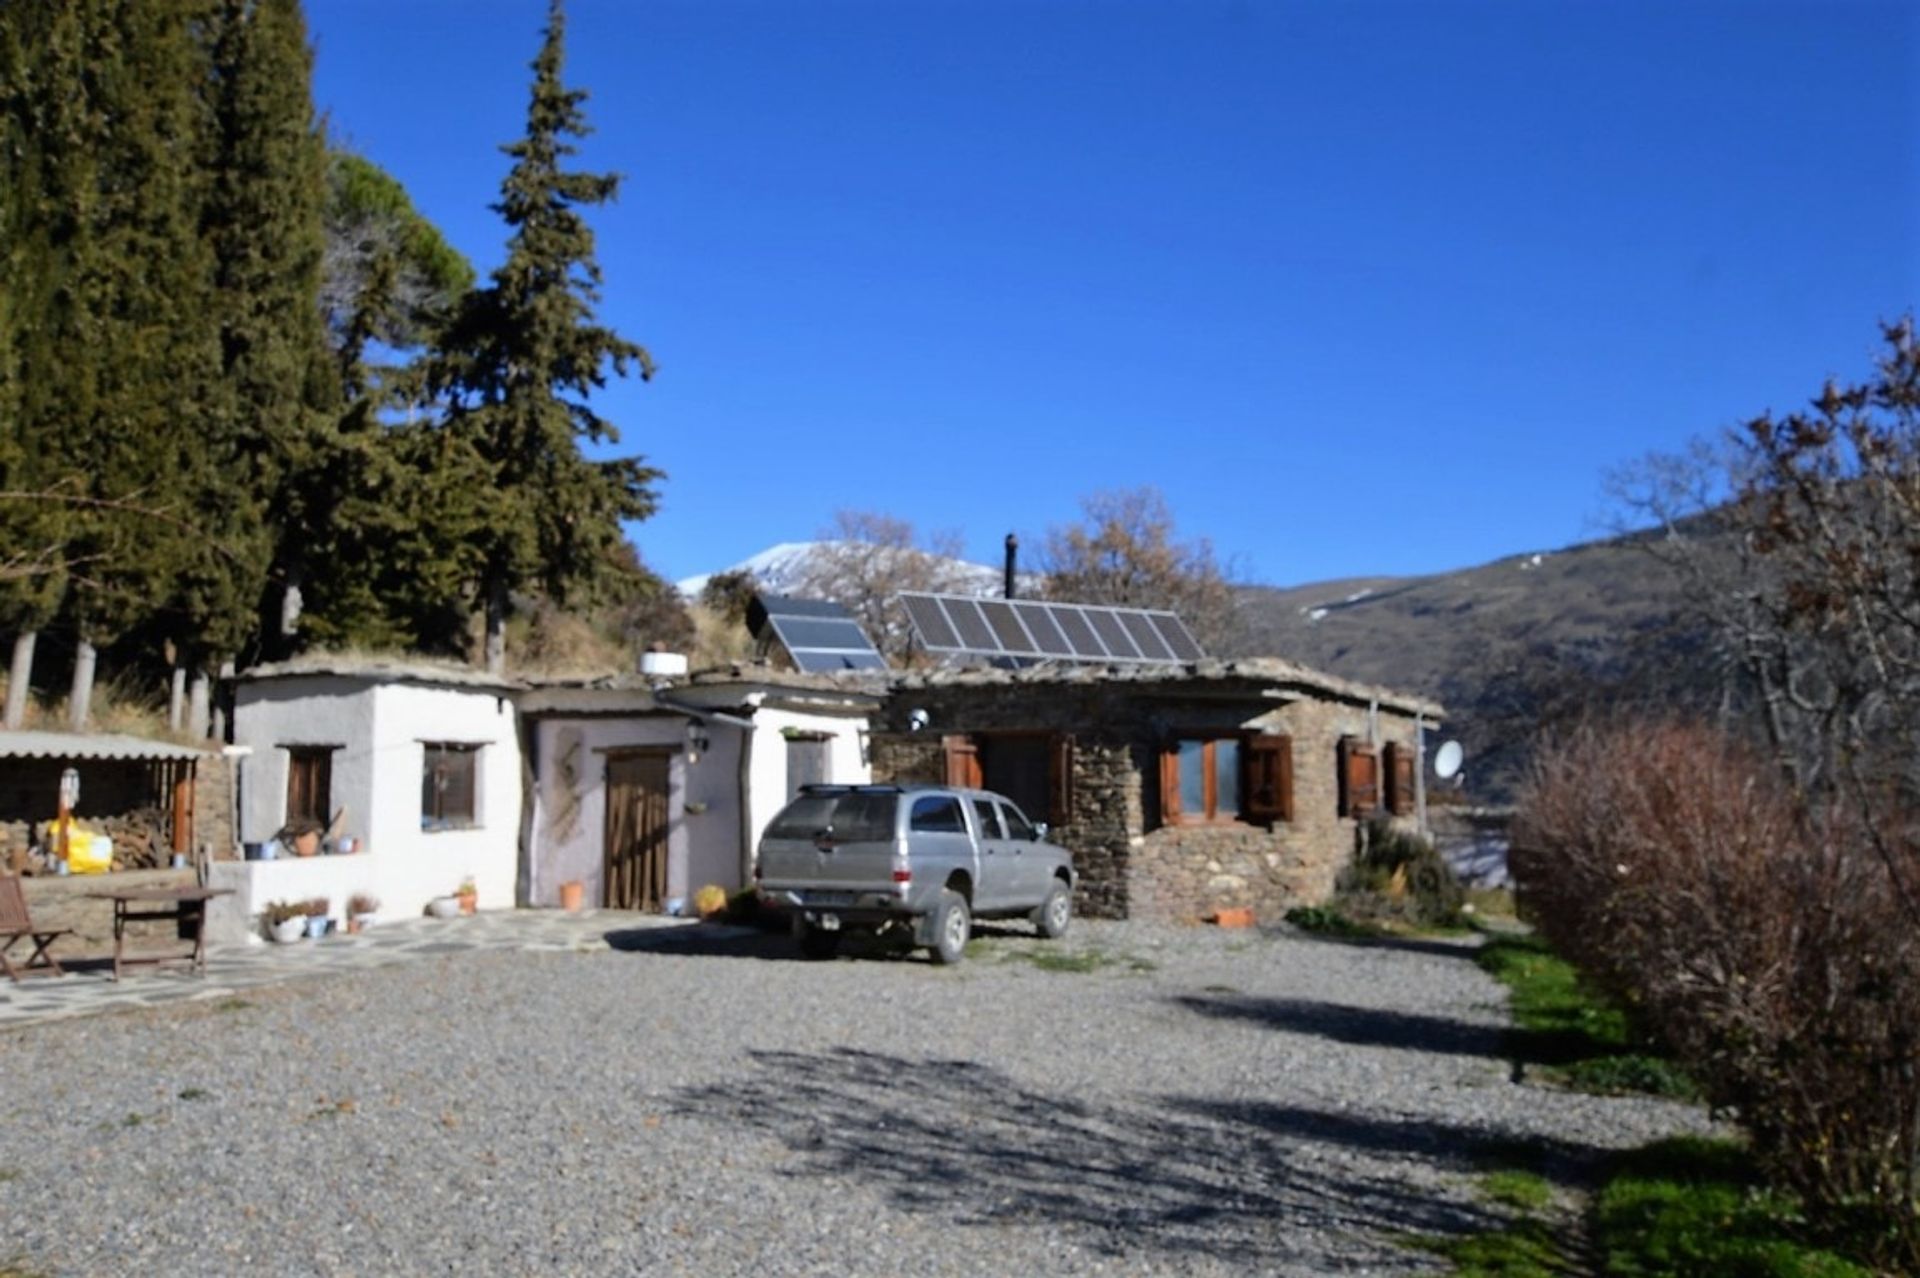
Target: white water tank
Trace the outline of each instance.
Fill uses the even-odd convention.
[[[639,671],[642,675],[653,677],[679,677],[687,675],[689,668],[688,657],[684,654],[680,653],[648,651],[640,654]]]

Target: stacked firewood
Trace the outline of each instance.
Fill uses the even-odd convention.
[[[159,807],[147,807],[112,816],[91,818],[87,823],[93,828],[110,836],[114,847],[113,870],[162,868],[169,864],[172,852],[167,814]]]

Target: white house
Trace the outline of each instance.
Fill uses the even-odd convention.
[[[239,782],[239,840],[264,845],[290,824],[305,821],[331,827],[351,853],[214,863],[212,885],[235,891],[216,906],[214,929],[224,939],[252,932],[251,919],[268,901],[329,898],[333,917],[343,917],[352,894],[374,895],[387,916],[417,916],[429,901],[472,879],[481,909],[516,905],[523,799],[522,762],[513,697],[522,685],[463,668],[418,663],[322,658],[258,667],[241,675],[235,688],[234,741],[243,751]]]
[[[556,905],[562,882],[579,881],[587,906],[653,910],[711,883],[731,891],[749,883],[759,834],[802,783],[814,782],[866,783],[871,777],[866,751],[867,722],[884,697],[884,680],[789,673],[758,665],[668,680],[631,676],[540,683],[519,695],[534,795],[526,837],[526,905]]]

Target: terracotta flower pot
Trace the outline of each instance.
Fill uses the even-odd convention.
[[[319,849],[320,837],[318,832],[309,831],[294,836],[293,845],[296,855],[302,857],[310,857],[316,855]]]
[[[1228,907],[1216,910],[1212,917],[1214,924],[1224,928],[1247,928],[1255,925],[1254,911],[1249,907]]]
[[[474,915],[477,910],[477,891],[457,892],[455,896],[458,902],[460,913],[464,915]]]
[[[560,908],[568,912],[578,912],[583,908],[584,890],[584,883],[576,880],[563,882],[559,889]]]

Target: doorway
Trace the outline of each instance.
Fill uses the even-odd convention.
[[[605,852],[602,907],[611,909],[658,911],[664,907],[668,881],[668,800],[670,755],[665,751],[624,753],[608,756],[606,766]]]

